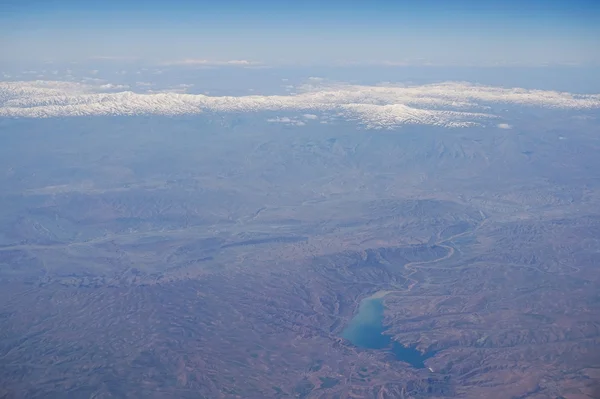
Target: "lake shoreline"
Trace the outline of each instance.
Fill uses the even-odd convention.
[[[355,346],[362,349],[385,350],[392,353],[397,360],[407,363],[416,368],[426,368],[424,361],[435,355],[435,352],[422,353],[413,347],[407,347],[392,339],[390,335],[383,334],[389,327],[384,324],[384,313],[385,307],[383,298],[394,291],[379,291],[361,300],[357,312],[342,332],[342,337],[346,339]]]

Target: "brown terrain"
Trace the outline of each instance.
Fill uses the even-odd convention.
[[[368,131],[349,124],[295,128],[274,127],[251,117],[144,118],[140,117],[0,122],[0,188],[0,398],[530,398],[599,398],[600,368],[600,128],[589,120],[548,113],[519,120],[514,129],[481,128],[455,129],[408,127],[393,131]],[[394,341],[430,354],[423,369],[395,359],[387,350],[360,349],[340,336],[363,298],[384,290],[386,332]]]

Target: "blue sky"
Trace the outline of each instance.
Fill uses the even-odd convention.
[[[364,63],[471,65],[517,64],[522,65],[570,64],[600,65],[600,2],[579,0],[563,1],[545,0],[498,1],[436,0],[408,1],[263,1],[140,1],[136,0],[78,1],[47,0],[43,1],[0,1],[0,48],[6,61],[79,61],[93,57],[132,57],[159,62],[187,59],[226,60],[241,59],[274,64],[318,65]]]

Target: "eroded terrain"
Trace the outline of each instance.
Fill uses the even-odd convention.
[[[600,179],[600,132],[597,124],[548,112],[510,129],[408,127],[389,131],[363,130],[346,123],[277,129],[254,118],[219,115],[177,119],[143,117],[0,121],[0,186],[0,398],[84,397],[361,398],[591,398],[600,376]],[[341,337],[362,298],[384,291],[386,333],[396,342],[434,355],[425,360],[426,368],[415,368],[394,358],[388,351],[360,349]]]

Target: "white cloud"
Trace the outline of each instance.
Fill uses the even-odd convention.
[[[273,118],[267,119],[267,122],[276,123],[291,123],[293,120],[291,118],[287,117],[275,117],[277,118]]]
[[[318,118],[318,116],[313,114],[304,114],[303,116],[305,119],[314,120]]]
[[[482,86],[458,82],[416,86],[388,85],[366,86],[342,84],[324,84],[313,79],[311,84],[300,87],[297,94],[277,95],[215,96],[171,92],[149,93],[138,93],[130,91],[106,92],[106,85],[53,81],[0,82],[0,116],[11,117],[49,117],[62,116],[159,114],[166,115],[197,114],[206,111],[231,112],[288,111],[305,112],[304,119],[312,119],[313,112],[333,114],[345,119],[358,121],[371,128],[389,128],[405,124],[420,124],[450,127],[467,127],[493,120],[496,116],[490,113],[489,104],[498,103],[571,109],[583,109],[600,108],[600,95],[579,95],[561,92]],[[292,123],[303,122],[297,119],[287,122],[271,120],[271,122]],[[120,90],[116,85],[109,88]]]
[[[512,129],[512,126],[509,124],[505,123],[501,123],[497,125],[498,128],[503,129]]]
[[[114,61],[133,61],[138,59],[137,57],[129,56],[93,56],[88,59],[93,60]]]
[[[105,90],[124,90],[129,89],[129,86],[127,85],[113,84],[107,83],[109,84],[104,84],[99,86],[100,89]]]
[[[267,122],[274,123],[281,123],[286,125],[295,126],[303,126],[307,124],[297,118],[283,117],[275,117],[277,118],[273,118],[267,119]]]
[[[163,62],[162,65],[171,66],[240,66],[244,67],[249,66],[254,66],[261,65],[261,63],[253,61],[245,60],[232,60],[220,61],[201,59],[185,59],[181,60],[175,60]]]

